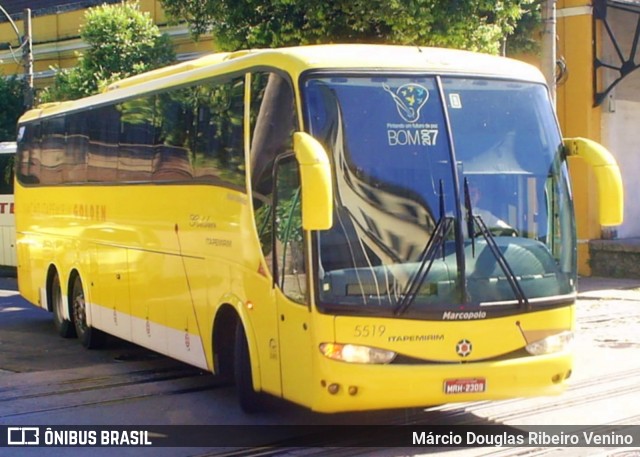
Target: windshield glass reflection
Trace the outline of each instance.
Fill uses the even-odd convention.
[[[359,306],[374,311],[392,312],[412,287],[416,290],[407,312],[415,313],[500,303],[517,303],[517,295],[509,284],[516,280],[528,298],[548,297],[571,293],[575,267],[574,240],[565,163],[560,153],[560,137],[543,85],[458,78],[348,76],[310,78],[304,86],[305,106],[311,133],[324,144],[333,162],[335,181],[335,222],[332,229],[316,233],[320,305]],[[429,242],[438,249],[416,287],[416,276],[425,263],[423,255]],[[487,240],[472,222],[475,217],[486,227],[497,249],[489,249]],[[434,232],[439,220],[448,219],[447,231]],[[500,267],[500,257],[510,265],[511,273]],[[451,127],[453,146],[446,131]],[[471,208],[465,212],[465,195]]]

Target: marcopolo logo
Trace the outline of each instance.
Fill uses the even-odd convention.
[[[486,317],[486,311],[477,311],[459,312],[447,311],[443,313],[442,318],[444,320],[465,320],[482,319]]]
[[[39,427],[7,427],[7,445],[30,446],[36,446],[40,444],[40,432]]]

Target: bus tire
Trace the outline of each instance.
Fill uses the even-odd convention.
[[[77,336],[73,322],[65,317],[64,308],[65,305],[63,300],[62,291],[60,285],[60,280],[57,272],[54,272],[51,281],[49,289],[49,297],[54,318],[54,327],[59,335],[64,338],[72,338]]]
[[[235,337],[237,326],[238,317],[234,309],[227,305],[222,307],[218,312],[213,325],[214,330],[212,337],[213,344],[214,372],[221,383],[226,384],[233,385],[234,381],[235,351]]]
[[[252,378],[252,371],[247,339],[245,331],[242,323],[238,321],[235,338],[234,365],[234,372],[235,382],[239,403],[242,410],[246,413],[254,413],[261,412],[266,410],[265,395],[254,390]]]
[[[105,335],[104,333],[88,325],[86,317],[86,302],[82,282],[79,275],[74,275],[72,286],[71,299],[73,319],[75,327],[75,331],[82,345],[88,349],[96,349],[104,346]]]

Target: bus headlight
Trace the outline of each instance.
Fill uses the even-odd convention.
[[[525,348],[531,355],[541,355],[564,351],[568,349],[573,341],[574,335],[572,331],[566,331],[550,336],[538,341],[528,344]]]
[[[325,356],[331,359],[351,363],[376,364],[386,364],[391,362],[396,356],[396,352],[370,347],[350,344],[328,343],[322,343],[319,347],[321,353]]]

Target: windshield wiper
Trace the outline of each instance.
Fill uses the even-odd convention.
[[[486,241],[487,245],[497,261],[512,289],[520,307],[524,307],[526,310],[530,310],[531,306],[516,276],[496,242],[495,238],[486,225],[480,215],[474,215],[472,208],[467,181],[465,177],[464,185],[465,199],[465,204],[467,216],[467,229],[472,245],[472,255],[475,256],[475,224],[480,229],[478,233],[480,233]]]
[[[421,254],[421,261],[417,270],[408,283],[397,304],[394,310],[395,315],[403,314],[411,305],[430,270],[441,246],[444,248],[444,242],[453,224],[454,217],[444,217],[439,220],[431,237]]]
[[[398,302],[394,310],[394,315],[399,315],[405,312],[411,305],[430,270],[436,257],[439,248],[441,248],[443,261],[445,257],[445,249],[444,242],[451,228],[454,218],[445,216],[444,186],[442,180],[439,181],[439,208],[440,216],[433,231],[432,235],[420,255],[420,264],[418,268],[407,284],[404,291],[400,295]]]
[[[475,257],[475,242],[474,223],[474,219],[471,202],[469,188],[468,180],[465,176],[463,187],[464,185],[464,194],[465,212],[465,216],[467,224],[467,233],[471,241],[472,251],[472,256]]]

